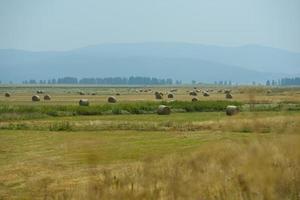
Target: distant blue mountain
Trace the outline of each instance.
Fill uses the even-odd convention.
[[[104,44],[86,47],[69,51],[58,51],[36,52],[17,50],[0,50],[0,80],[20,82],[31,78],[39,80],[65,76],[88,77],[101,77],[116,76],[127,77],[132,75],[137,76],[146,76],[164,78],[170,78],[182,80],[186,82],[193,80],[204,82],[211,82],[221,80],[230,80],[244,83],[254,81],[264,81],[267,79],[276,79],[285,76],[294,76],[300,73],[300,53],[296,53],[283,50],[255,45],[251,45],[236,47],[226,47],[194,44],[182,43],[125,43],[121,44]]]

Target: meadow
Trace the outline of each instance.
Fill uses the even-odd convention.
[[[300,199],[300,88],[230,87],[234,99],[226,99],[223,90],[228,88],[208,86],[195,86],[201,90],[210,90],[210,97],[204,97],[200,91],[197,96],[198,102],[192,102],[188,91],[194,90],[193,86],[170,87],[141,87],[109,86],[105,87],[87,86],[23,86],[1,85],[0,94],[0,199],[201,199],[205,200],[216,199],[248,200],[253,199]],[[39,89],[52,96],[50,101],[31,102],[31,98]],[[226,116],[225,111],[226,105],[237,105],[241,112],[233,116]],[[170,115],[157,115],[156,108],[162,104],[169,106],[172,111]],[[78,106],[79,99],[89,99],[91,106]],[[154,91],[160,91],[165,94],[162,100],[155,100]],[[118,99],[116,104],[107,103],[107,96],[114,96]],[[172,89],[177,89],[172,99],[167,99],[166,94]],[[11,96],[5,97],[4,92],[9,92]],[[39,94],[42,98],[45,94]]]

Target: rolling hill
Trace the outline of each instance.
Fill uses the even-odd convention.
[[[236,47],[224,47],[218,46],[181,43],[119,43],[117,44],[104,44],[85,47],[68,51],[46,51],[36,52],[20,50],[6,49],[0,50],[0,80],[19,82],[29,79],[49,79],[55,77],[71,76],[80,77],[100,77],[119,76],[123,77],[134,76],[149,76],[153,77],[178,79],[187,82],[194,80],[202,82],[211,82],[219,80],[231,80],[235,82],[246,83],[254,81],[264,81],[267,79],[276,79],[285,76],[295,76],[300,73],[300,53],[288,52],[290,51],[255,45],[251,45]]]

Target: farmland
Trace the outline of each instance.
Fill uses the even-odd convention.
[[[225,99],[224,90],[228,88],[201,86],[163,87],[137,87],[113,86],[107,87],[79,86],[16,86],[9,85],[0,87],[0,199],[246,199],[300,199],[300,88],[230,87],[233,99]],[[233,116],[226,116],[225,111],[226,105],[237,105],[241,112]],[[170,115],[157,115],[156,108],[162,104],[169,106],[172,111]],[[31,98],[38,90],[42,90],[43,94],[38,94],[42,99],[37,102],[32,102]],[[188,91],[197,90],[198,101],[192,102]],[[90,106],[78,106],[79,99],[89,99]],[[157,100],[154,96],[155,90],[163,93],[163,99]],[[117,103],[107,103],[108,96],[116,96]],[[166,98],[171,89],[175,89],[173,98]],[[208,98],[201,95],[204,89],[210,91]],[[43,100],[44,94],[50,94],[52,100]],[[5,92],[9,92],[11,96],[5,97]]]

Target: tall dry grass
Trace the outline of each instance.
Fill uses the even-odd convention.
[[[64,185],[57,184],[57,177],[46,177],[31,185],[32,192],[29,198],[48,199],[163,199],[184,199],[217,200],[221,199],[240,200],[275,200],[300,199],[300,134],[286,134],[273,137],[265,137],[262,139],[258,139],[233,140],[229,139],[206,144],[193,153],[187,155],[175,154],[159,160],[152,158],[147,159],[144,162],[112,167],[114,168],[98,168],[94,163],[94,159],[98,159],[96,155],[91,155],[87,156],[87,160],[90,164],[90,168],[85,176],[79,177],[75,181],[65,182]]]

